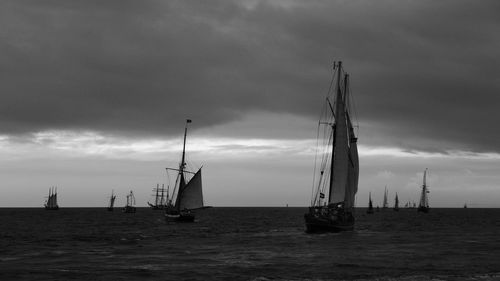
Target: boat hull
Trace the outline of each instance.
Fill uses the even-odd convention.
[[[136,212],[136,208],[131,206],[125,206],[122,210],[122,212],[127,213],[134,213]]]
[[[366,213],[369,214],[373,214],[374,212],[373,207],[372,209],[368,209]]]
[[[304,216],[306,227],[306,232],[309,233],[334,232],[348,231],[352,231],[354,228],[354,218],[351,212],[346,211],[342,209],[333,209],[325,207],[326,208],[311,207],[308,214],[307,212]]]
[[[165,217],[168,222],[194,222],[195,218],[195,214],[190,211],[182,211],[180,212],[176,210],[169,210],[165,213]]]
[[[418,213],[419,212],[428,213],[429,211],[429,207],[425,207],[421,206],[417,208]]]
[[[60,208],[58,206],[48,207],[50,206],[45,206],[45,210],[57,210]]]

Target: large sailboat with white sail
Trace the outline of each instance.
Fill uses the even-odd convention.
[[[46,210],[58,210],[59,208],[57,201],[57,187],[51,187],[49,190],[48,196],[44,206]]]
[[[357,146],[357,139],[352,122],[353,118],[351,107],[351,94],[349,86],[349,75],[343,71],[342,62],[334,63],[335,70],[323,113],[318,125],[318,155],[317,159],[322,162],[317,163],[313,185],[313,193],[309,210],[305,215],[306,232],[333,232],[353,230],[355,221],[354,215],[355,195],[358,188],[359,166]],[[336,86],[332,92],[332,85]],[[319,137],[323,131],[322,139]]]
[[[167,203],[165,215],[167,221],[180,222],[194,222],[195,216],[194,210],[204,208],[203,199],[201,169],[200,167],[196,172],[188,171],[186,166],[186,141],[188,124],[192,122],[189,118],[186,122],[184,134],[183,148],[181,160],[178,168],[167,168],[167,171],[175,171],[177,175],[176,181],[172,193],[169,197],[169,201]],[[175,198],[174,204],[172,202],[173,198]]]
[[[423,182],[421,194],[419,203],[417,211],[420,212],[428,213],[430,208],[429,207],[428,196],[427,194],[429,193],[428,186],[426,181],[427,173],[427,167],[424,171],[423,178]]]

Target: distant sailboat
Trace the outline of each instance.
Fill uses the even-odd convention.
[[[417,212],[422,212],[427,213],[429,210],[428,198],[427,193],[429,193],[428,187],[426,181],[427,167],[424,172],[423,178],[423,182],[421,195],[419,205],[417,210],[419,211]]]
[[[367,212],[367,214],[373,214],[374,212],[373,205],[371,197],[371,191],[369,194],[369,204]]]
[[[108,211],[113,211],[114,209],[114,203],[116,199],[116,195],[114,195],[114,191],[112,189],[112,195],[111,193],[109,204],[107,208]]]
[[[57,187],[51,187],[49,190],[49,194],[45,203],[44,206],[46,210],[58,210],[59,208],[57,201]]]
[[[464,209],[468,208],[466,203],[464,203],[464,207],[462,208],[466,208]]]
[[[397,193],[396,193],[395,197],[395,201],[393,210],[395,211],[399,211],[399,201]]]
[[[167,221],[182,222],[193,222],[195,218],[193,210],[204,208],[203,201],[201,168],[196,172],[191,172],[186,170],[186,165],[185,158],[187,129],[188,125],[192,121],[188,119],[185,127],[183,147],[181,162],[178,169],[168,168],[166,170],[173,170],[178,172],[176,182],[171,196],[167,204],[165,216]],[[186,182],[189,173],[192,175],[191,179]],[[175,197],[175,205],[170,201]]]
[[[125,213],[134,213],[136,212],[136,208],[135,206],[136,202],[135,197],[133,194],[132,189],[129,194],[126,196],[126,200],[127,200],[126,204],[122,210]]]
[[[154,204],[148,202],[148,205],[154,210],[161,210],[165,209],[166,206],[168,201],[168,189],[166,193],[167,194],[165,198],[165,190],[163,183],[161,189],[157,183],[157,187],[152,191],[155,191],[155,200]]]
[[[357,146],[357,140],[351,120],[352,115],[349,109],[350,97],[348,73],[342,77],[343,70],[341,62],[335,65],[337,73],[335,92],[335,110],[328,97],[326,106],[327,110],[327,118],[320,120],[318,130],[322,126],[326,126],[324,132],[325,143],[324,150],[320,152],[322,156],[320,168],[317,172],[319,176],[313,187],[313,196],[309,210],[304,216],[307,232],[319,232],[328,231],[335,232],[349,230],[353,230],[355,221],[354,214],[355,197],[358,187],[359,168]],[[325,200],[325,194],[328,190],[328,200]]]
[[[388,204],[388,195],[387,186],[385,186],[384,195],[383,201],[383,205],[382,207],[383,209],[387,209],[389,205]]]

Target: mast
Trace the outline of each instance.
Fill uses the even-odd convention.
[[[184,170],[186,165],[185,160],[185,153],[186,141],[188,124],[192,122],[191,119],[187,119],[186,122],[184,136],[183,145],[183,149],[181,161],[179,168],[179,171],[178,178],[180,178],[179,186],[178,188],[176,201],[175,206],[180,212],[180,203],[179,201],[182,195],[183,190],[186,184],[185,181],[184,174]]]

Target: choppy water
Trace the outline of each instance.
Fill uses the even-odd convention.
[[[356,230],[352,232],[313,235],[304,233],[303,215],[306,208],[213,208],[198,212],[197,222],[189,224],[166,224],[161,211],[139,208],[136,214],[124,214],[117,209],[109,213],[105,209],[87,208],[63,209],[56,211],[46,211],[42,209],[0,209],[0,280],[345,280],[500,280],[500,209],[433,209],[427,214],[417,213],[415,209],[396,212],[389,210],[366,215],[363,209],[357,211]]]

